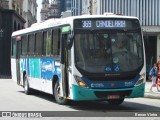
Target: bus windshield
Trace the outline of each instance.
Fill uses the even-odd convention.
[[[136,30],[134,32],[134,30],[126,32],[118,31],[112,31],[106,30],[108,31],[98,32],[87,32],[89,33],[79,32],[75,33],[75,60],[77,68],[84,71],[91,73],[113,73],[130,72],[135,71],[140,68],[143,64],[143,49],[141,32]]]

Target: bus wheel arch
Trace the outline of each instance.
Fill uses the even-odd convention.
[[[65,98],[59,96],[60,88],[58,76],[54,76],[52,82],[53,96],[54,94],[55,99],[58,104],[63,105],[67,104],[68,100]]]

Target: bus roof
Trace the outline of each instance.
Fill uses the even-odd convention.
[[[127,16],[112,14],[106,14],[102,15],[86,15],[76,16],[72,16],[64,18],[52,18],[45,21],[43,21],[39,23],[35,23],[31,25],[31,27],[24,29],[16,31],[12,33],[12,37],[19,35],[22,35],[23,34],[32,32],[45,29],[57,26],[62,25],[70,24],[72,26],[70,27],[74,27],[72,25],[73,20],[75,19],[96,18],[116,18],[125,19],[123,18],[128,19],[139,19],[136,17],[131,16]]]

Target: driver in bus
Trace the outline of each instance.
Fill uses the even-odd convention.
[[[112,47],[113,63],[119,66],[119,70],[122,71],[126,71],[131,69],[130,56],[128,51],[126,47],[126,45],[127,37],[123,35],[119,35],[118,34],[117,39],[112,39],[111,41],[113,46]]]
[[[126,37],[124,36],[118,36],[117,39],[118,40],[112,39],[113,46],[112,49],[112,54],[119,52],[127,52],[127,50],[125,46],[126,44]]]

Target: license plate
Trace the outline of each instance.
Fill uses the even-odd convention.
[[[110,99],[119,99],[121,97],[118,95],[108,95],[107,98]]]

